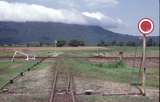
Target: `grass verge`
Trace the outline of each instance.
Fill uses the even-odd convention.
[[[31,66],[36,63],[36,61],[30,62],[29,60],[28,62],[24,61],[17,61],[13,62],[9,61],[0,61],[0,87],[1,87],[9,80],[17,75],[21,72],[25,70]]]
[[[78,76],[94,78],[104,80],[112,81],[116,82],[129,83],[129,84],[133,83],[138,82],[138,77],[139,69],[137,68],[133,68],[126,66],[128,65],[121,61],[119,61],[112,63],[92,63],[88,61],[84,61],[80,59],[79,60],[75,60],[71,59],[71,60],[67,62],[71,64],[69,65],[72,65],[73,70]],[[155,68],[153,69],[148,69],[146,73],[146,86],[154,87],[158,88],[159,86],[159,70]]]

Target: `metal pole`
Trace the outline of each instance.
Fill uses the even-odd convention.
[[[145,66],[146,52],[146,37],[144,34],[143,39],[143,48],[142,59],[141,72],[141,94],[144,95],[145,95]]]
[[[57,46],[57,41],[55,41],[55,49]]]
[[[56,53],[57,41],[56,39],[55,42],[55,53]]]
[[[97,46],[97,54],[99,57],[99,48]]]

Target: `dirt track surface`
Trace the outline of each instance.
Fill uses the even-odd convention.
[[[116,95],[120,94],[118,95],[122,94],[126,94],[126,95],[128,94],[139,93],[139,91],[136,87],[129,85],[131,84],[123,83],[109,81],[97,80],[89,78],[80,78],[76,77],[75,79],[76,87],[77,91],[76,89],[77,94],[81,94],[85,92],[85,90],[89,90],[87,89],[93,90],[94,95],[95,94],[106,95],[118,94]],[[159,95],[159,91],[155,89],[149,88],[146,89],[147,93],[147,96],[150,97],[158,97]]]

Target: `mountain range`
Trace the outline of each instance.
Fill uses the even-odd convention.
[[[136,44],[139,40],[139,38],[138,36],[134,36],[127,34],[122,34],[113,32],[109,30],[103,29],[102,27],[89,25],[85,25],[69,24],[60,23],[46,22],[0,22],[0,44],[9,44],[35,42],[54,42],[54,40],[67,40],[65,41],[74,40],[80,40],[84,41],[89,45],[94,45],[101,41],[110,42],[116,41],[117,42],[129,42],[127,41],[136,42]],[[155,42],[159,41],[159,36],[155,36],[153,37],[149,37],[152,38]]]

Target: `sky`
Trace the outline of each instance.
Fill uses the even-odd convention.
[[[152,19],[155,27],[153,32],[149,35],[155,36],[159,35],[159,0],[0,0],[0,21],[7,21],[22,22],[31,21],[52,22],[58,22],[71,24],[92,25],[100,26],[111,31],[125,34],[134,35],[140,35],[140,34],[137,28],[137,24],[139,20],[143,18],[143,17]]]

